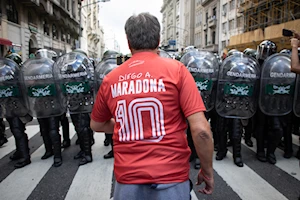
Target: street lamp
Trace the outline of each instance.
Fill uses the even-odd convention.
[[[81,12],[82,8],[87,7],[87,6],[103,2],[108,2],[111,0],[99,0],[97,1],[96,1],[92,3],[86,4],[82,6],[82,4],[80,4],[79,11],[79,48],[81,48],[81,44],[82,30],[81,26],[82,20]]]

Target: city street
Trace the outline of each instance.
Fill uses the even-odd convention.
[[[79,150],[79,146],[74,144],[77,138],[73,125],[70,122],[70,135],[72,138],[72,142],[71,146],[63,151],[63,163],[61,167],[56,168],[52,167],[53,159],[52,157],[46,160],[41,160],[41,157],[45,152],[37,121],[34,120],[26,126],[26,133],[28,134],[31,157],[31,164],[23,168],[15,170],[13,164],[17,161],[12,161],[8,158],[15,151],[15,141],[6,123],[6,134],[9,141],[0,148],[0,200],[49,200],[108,200],[113,199],[113,187],[114,183],[113,168],[113,159],[103,159],[103,155],[109,152],[111,148],[103,145],[104,137],[104,133],[94,133],[95,143],[92,148],[94,162],[78,167],[78,160],[74,160],[73,156],[77,154]],[[294,157],[287,159],[283,158],[283,151],[280,149],[276,149],[277,163],[274,165],[259,162],[255,157],[255,141],[253,138],[254,148],[249,148],[243,142],[242,151],[242,155],[244,163],[244,167],[240,168],[233,163],[230,146],[226,158],[221,161],[214,160],[215,189],[213,194],[209,196],[202,195],[196,191],[200,186],[195,185],[198,170],[193,169],[193,163],[191,163],[190,179],[194,182],[194,189],[191,194],[193,200],[200,199],[213,200],[236,200],[240,199],[247,200],[298,200],[300,193],[300,171],[299,160]],[[298,136],[293,136],[294,155],[298,149],[299,143]]]

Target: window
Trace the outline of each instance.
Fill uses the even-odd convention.
[[[206,17],[205,20],[207,24],[208,22],[208,12],[206,12]]]
[[[205,32],[205,45],[207,46],[208,41],[206,40],[208,40],[207,36],[207,32]]]
[[[52,35],[53,39],[57,39],[58,38],[57,35],[58,37],[57,29],[54,23],[52,26]]]
[[[44,19],[43,24],[44,34],[49,36],[50,35],[49,32],[49,26],[46,19],[45,21]]]
[[[66,1],[64,0],[60,0],[60,4],[64,9],[65,7]]]
[[[227,10],[227,3],[223,5],[223,12],[225,12],[226,14]]]
[[[65,42],[66,40],[66,35],[64,30],[62,28],[61,33],[61,41]]]
[[[222,48],[223,50],[226,46],[226,41],[222,41]]]
[[[69,32],[67,35],[67,43],[70,44],[71,44],[71,37]]]
[[[227,30],[226,25],[227,27],[227,22],[225,22],[222,24],[222,28],[223,32]]]
[[[235,28],[234,25],[234,20],[230,20],[229,23],[229,30],[233,30]]]
[[[215,44],[216,34],[216,32],[214,30],[212,33],[212,44]]]
[[[237,28],[242,28],[243,26],[243,18],[242,17],[238,17],[237,20]]]
[[[235,0],[231,0],[230,3],[230,10],[236,9],[235,8]]]
[[[217,8],[215,6],[213,9],[213,15],[216,19],[217,13]]]
[[[33,23],[33,18],[31,12],[28,12],[28,23]]]
[[[19,24],[17,23],[19,23],[18,20],[18,12],[14,3],[12,0],[7,0],[6,9],[6,10],[8,21],[15,23]]]

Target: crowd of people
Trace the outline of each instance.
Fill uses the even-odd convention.
[[[37,50],[34,57],[23,63],[21,58],[13,52],[0,60],[0,67],[9,66],[0,82],[1,87],[26,88],[17,95],[2,96],[0,116],[6,118],[15,139],[16,151],[10,156],[10,160],[18,160],[14,168],[21,168],[31,163],[26,128],[26,124],[36,117],[39,124],[46,152],[40,159],[47,159],[53,156],[53,167],[60,167],[63,163],[61,149],[69,147],[71,143],[69,131],[69,115],[78,137],[77,143],[80,149],[73,159],[79,159],[79,165],[84,165],[93,161],[92,152],[92,145],[96,142],[93,136],[96,131],[105,133],[104,146],[111,146],[111,150],[103,158],[114,158],[114,172],[116,181],[113,199],[190,199],[191,182],[189,178],[190,161],[195,160],[194,168],[199,169],[197,184],[205,184],[199,192],[210,195],[214,189],[213,164],[213,150],[217,151],[215,159],[219,161],[226,157],[228,146],[232,146],[234,163],[239,167],[244,167],[241,152],[241,141],[244,136],[245,144],[252,147],[254,137],[257,145],[256,157],[261,162],[276,163],[275,151],[278,146],[284,148],[284,158],[291,158],[294,154],[292,134],[299,135],[300,119],[297,115],[299,107],[285,104],[293,101],[293,92],[284,93],[280,96],[268,91],[268,101],[272,101],[276,108],[272,110],[265,107],[262,95],[266,88],[281,86],[295,88],[296,78],[293,72],[300,73],[300,68],[298,47],[300,37],[296,32],[291,40],[292,51],[279,53],[275,43],[267,40],[262,42],[256,50],[247,48],[243,52],[236,50],[229,51],[227,57],[222,59],[213,53],[189,47],[178,60],[169,58],[166,53],[159,49],[160,35],[160,25],[156,17],[148,13],[130,16],[125,25],[125,31],[132,56],[117,63],[119,52],[111,51],[105,52],[100,63],[93,63],[82,50],[76,50],[57,58],[54,52],[44,49]],[[289,72],[285,71],[280,75],[286,75],[286,79],[275,78],[281,82],[264,82],[263,76],[269,65],[274,65],[270,57],[287,62]],[[3,119],[0,120],[0,146],[4,145],[7,141]],[[248,91],[234,93],[233,89],[244,85]],[[300,148],[295,155],[300,160]],[[59,131],[60,124],[62,128],[62,139]]]

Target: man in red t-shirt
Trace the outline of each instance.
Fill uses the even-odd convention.
[[[132,200],[139,199],[176,199],[180,200],[189,199],[189,164],[190,150],[188,146],[185,131],[187,127],[186,118],[189,122],[197,153],[201,161],[201,168],[198,175],[198,184],[205,182],[205,187],[198,191],[207,194],[212,194],[214,184],[212,162],[213,146],[210,126],[204,115],[205,107],[192,76],[183,64],[175,60],[160,57],[157,53],[160,37],[160,25],[157,18],[147,13],[141,13],[130,17],[125,24],[125,30],[132,57],[107,75],[101,84],[91,116],[91,128],[97,132],[113,132],[114,148],[114,171],[116,178],[116,183],[114,193],[114,199],[128,199]]]

